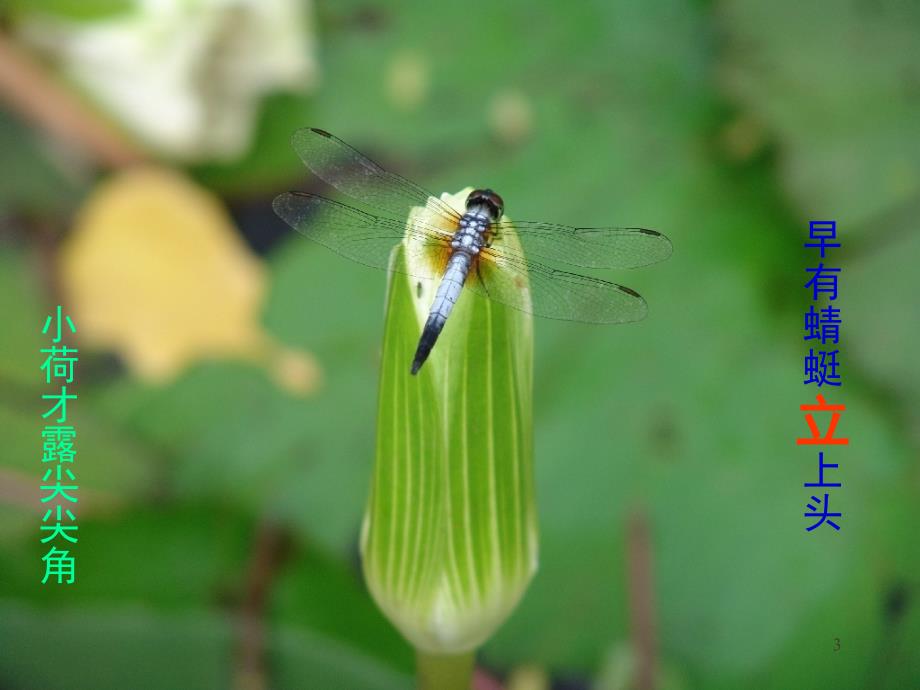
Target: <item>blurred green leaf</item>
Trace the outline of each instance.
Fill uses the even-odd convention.
[[[184,614],[153,612],[142,608],[72,609],[51,612],[4,600],[0,604],[0,643],[5,651],[0,657],[0,679],[11,687],[72,690],[123,687],[143,689],[231,687],[234,682],[234,621],[228,616],[216,614]],[[412,686],[410,678],[344,646],[303,630],[282,627],[271,633],[267,655],[272,660],[269,681],[275,687],[320,688],[327,690],[409,690]]]
[[[65,177],[58,168],[50,163],[47,154],[51,151],[50,142],[42,142],[38,136],[4,110],[0,109],[0,148],[3,152],[0,162],[0,178],[3,182],[0,186],[0,213],[5,214],[15,211],[25,211],[47,215],[63,211],[77,199],[81,185],[71,177]]]
[[[767,5],[752,0],[720,4],[717,14],[726,49],[719,66],[721,83],[728,96],[775,133],[779,143],[780,163],[776,178],[804,216],[846,220],[850,228],[918,195],[920,188],[920,123],[916,115],[920,102],[920,53],[915,42],[920,25],[920,4],[892,0],[843,4],[827,0],[802,4],[791,0]]]
[[[0,657],[0,677],[4,684],[14,688],[52,690],[58,688],[72,690],[129,687],[142,689],[227,687],[230,683],[229,659],[232,636],[231,622],[222,617],[208,615],[155,613],[141,608],[97,610],[78,609],[50,611],[15,602],[3,601],[0,605],[0,643],[5,651]],[[49,655],[53,655],[54,662],[49,664]]]
[[[78,399],[70,403],[67,420],[78,430],[75,445],[77,453],[74,463],[74,471],[79,474],[81,485],[89,491],[98,493],[93,500],[106,505],[127,501],[152,491],[155,487],[152,482],[158,468],[156,454],[144,446],[131,436],[113,427],[104,418],[96,417],[87,404],[83,410],[77,407],[82,400],[78,394]],[[8,432],[5,436],[5,446],[9,453],[5,467],[38,477],[45,468],[41,468],[41,429],[46,422],[41,415],[48,407],[38,393],[33,400],[17,399],[16,404],[0,403],[0,418]]]
[[[273,639],[272,653],[278,658],[277,686],[283,688],[320,688],[331,690],[353,690],[357,688],[372,690],[411,690],[414,686],[412,677],[342,645],[299,629],[285,627],[280,629]]]
[[[79,502],[74,510],[78,514],[79,542],[72,547],[77,561],[77,578],[74,584],[66,586],[41,585],[42,569],[41,557],[49,547],[38,542],[40,516],[33,514],[33,534],[22,536],[0,556],[7,579],[3,594],[8,597],[13,591],[21,597],[47,605],[61,603],[90,605],[115,602],[167,609],[203,609],[212,606],[221,590],[241,586],[250,526],[240,515],[213,505],[192,507],[168,504],[160,507],[131,507],[94,517],[81,514]]]
[[[21,17],[31,14],[43,15],[64,20],[89,22],[109,19],[128,12],[134,8],[136,4],[133,0],[38,0],[34,2],[27,0],[10,0],[12,11]]]
[[[879,223],[873,239],[863,244],[844,264],[841,282],[841,308],[849,319],[850,326],[845,328],[842,337],[853,359],[890,398],[891,408],[909,424],[916,424],[920,407],[920,369],[916,364],[916,356],[920,346],[920,323],[905,306],[917,292],[916,268],[920,262],[920,234],[911,229],[916,222],[915,209],[911,209],[909,218],[895,217],[888,223]],[[851,246],[848,235],[849,226],[837,226],[846,246]]]
[[[0,250],[0,308],[9,326],[0,330],[0,377],[4,382],[7,395],[11,395],[13,386],[21,390],[21,395],[31,395],[43,385],[43,373],[39,369],[43,344],[41,330],[47,315],[41,294],[39,283],[40,272],[33,270],[38,258],[32,254],[3,246]],[[36,401],[41,399],[36,395]]]
[[[81,626],[98,653],[115,655],[104,680],[79,663],[73,671],[80,683],[100,682],[97,687],[113,687],[124,682],[122,667],[157,665],[157,659],[170,655],[157,631],[174,620],[175,636],[199,650],[205,660],[213,656],[214,669],[226,674],[231,644],[236,644],[229,619],[207,613],[218,604],[229,612],[240,609],[255,565],[251,562],[256,534],[252,521],[216,504],[192,506],[168,504],[154,508],[128,510],[105,518],[80,520],[80,543],[74,547],[77,560],[77,582],[69,586],[40,585],[42,547],[30,534],[0,553],[0,568],[6,574],[0,606],[0,643],[17,638],[20,665],[0,663],[0,679],[28,678],[39,687],[69,687],[52,675],[35,671],[48,649],[30,641],[41,625]],[[282,678],[300,678],[296,687],[400,687],[400,672],[411,670],[412,660],[407,647],[377,611],[360,582],[342,566],[312,549],[289,565],[283,560],[271,577],[272,593],[267,621],[278,656],[272,668]],[[197,687],[193,670],[179,656],[173,673],[189,678],[180,682],[155,672],[143,681],[153,687]],[[19,617],[10,597],[32,601],[41,608]],[[213,635],[211,652],[197,634],[213,625]],[[228,682],[210,679],[204,687],[222,687]],[[337,671],[342,677],[329,685],[326,678]],[[82,646],[77,642],[68,647],[75,655]]]
[[[347,644],[389,666],[409,674],[413,672],[414,658],[411,648],[384,617],[370,597],[358,571],[356,560],[350,568],[309,544],[279,574],[273,589],[272,608],[274,618],[278,623],[295,628],[307,628],[341,644]]]
[[[336,385],[307,400],[292,397],[277,388],[260,370],[231,364],[200,367],[173,385],[159,390],[125,386],[113,391],[102,404],[112,419],[118,419],[173,460],[173,483],[178,494],[189,500],[224,498],[256,515],[269,503],[276,517],[292,522],[304,535],[340,552],[354,535],[360,518],[372,450],[372,397],[365,400],[349,391],[361,391],[360,371],[336,377]],[[341,416],[342,409],[354,410],[349,420],[357,431],[351,431]],[[369,419],[365,427],[359,426],[362,415]]]
[[[590,667],[596,663],[599,642],[627,636],[624,517],[637,506],[648,511],[653,525],[656,593],[664,654],[691,669],[705,687],[787,688],[789,679],[775,681],[770,668],[787,665],[778,654],[806,622],[814,619],[810,650],[837,629],[874,631],[851,651],[850,664],[870,670],[881,631],[872,625],[879,610],[873,607],[891,579],[910,576],[912,558],[893,559],[909,543],[897,520],[917,521],[916,502],[895,487],[908,479],[907,447],[895,438],[872,398],[850,385],[837,396],[850,407],[845,420],[848,435],[859,440],[860,454],[845,450],[838,455],[847,489],[838,499],[848,519],[845,539],[803,533],[804,481],[815,481],[816,454],[797,450],[793,440],[806,431],[798,406],[814,394],[801,384],[801,336],[793,309],[771,314],[765,282],[758,281],[736,237],[740,229],[759,240],[761,268],[777,250],[796,256],[799,242],[783,246],[770,237],[785,221],[755,205],[735,207],[736,183],[699,165],[684,167],[685,179],[694,181],[684,193],[646,176],[646,195],[670,199],[669,218],[653,225],[670,233],[676,252],[669,262],[625,281],[647,296],[651,317],[640,326],[599,331],[575,325],[538,324],[536,443],[542,541],[541,569],[523,605],[486,651],[505,662],[539,658],[557,666]],[[817,662],[807,667],[795,666],[798,682],[821,683],[829,668]],[[862,687],[856,673],[834,672],[840,687]],[[886,567],[876,573],[863,555],[873,547]],[[827,601],[854,602],[828,616]],[[780,283],[780,289],[798,289],[798,283]],[[628,206],[646,203],[634,196]]]

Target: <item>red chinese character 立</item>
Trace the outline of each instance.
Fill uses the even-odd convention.
[[[819,394],[815,397],[819,403],[815,405],[801,405],[800,409],[804,411],[828,411],[832,412],[830,423],[825,435],[821,436],[813,414],[809,413],[805,415],[807,424],[811,432],[811,438],[796,438],[796,445],[848,445],[849,438],[835,438],[833,435],[840,418],[840,412],[846,409],[844,405],[831,405],[827,404],[823,395]]]

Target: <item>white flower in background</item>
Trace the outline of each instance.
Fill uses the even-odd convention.
[[[301,90],[313,85],[317,78],[313,36],[308,24],[308,3],[303,0],[136,0],[131,11],[98,21],[70,21],[45,15],[27,16],[19,29],[24,40],[60,62],[62,71],[145,143],[167,154],[182,159],[231,158],[244,152],[249,143],[262,95],[279,88]]]

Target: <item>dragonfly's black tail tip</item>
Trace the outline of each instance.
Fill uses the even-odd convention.
[[[421,334],[417,348],[414,357],[411,369],[412,375],[416,374],[427,359],[444,325],[444,319],[436,315],[430,315]]]

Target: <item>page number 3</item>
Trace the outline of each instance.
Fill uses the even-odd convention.
[[[834,639],[834,645],[833,649],[835,652],[840,650],[841,649],[841,645],[840,638],[836,637]]]

